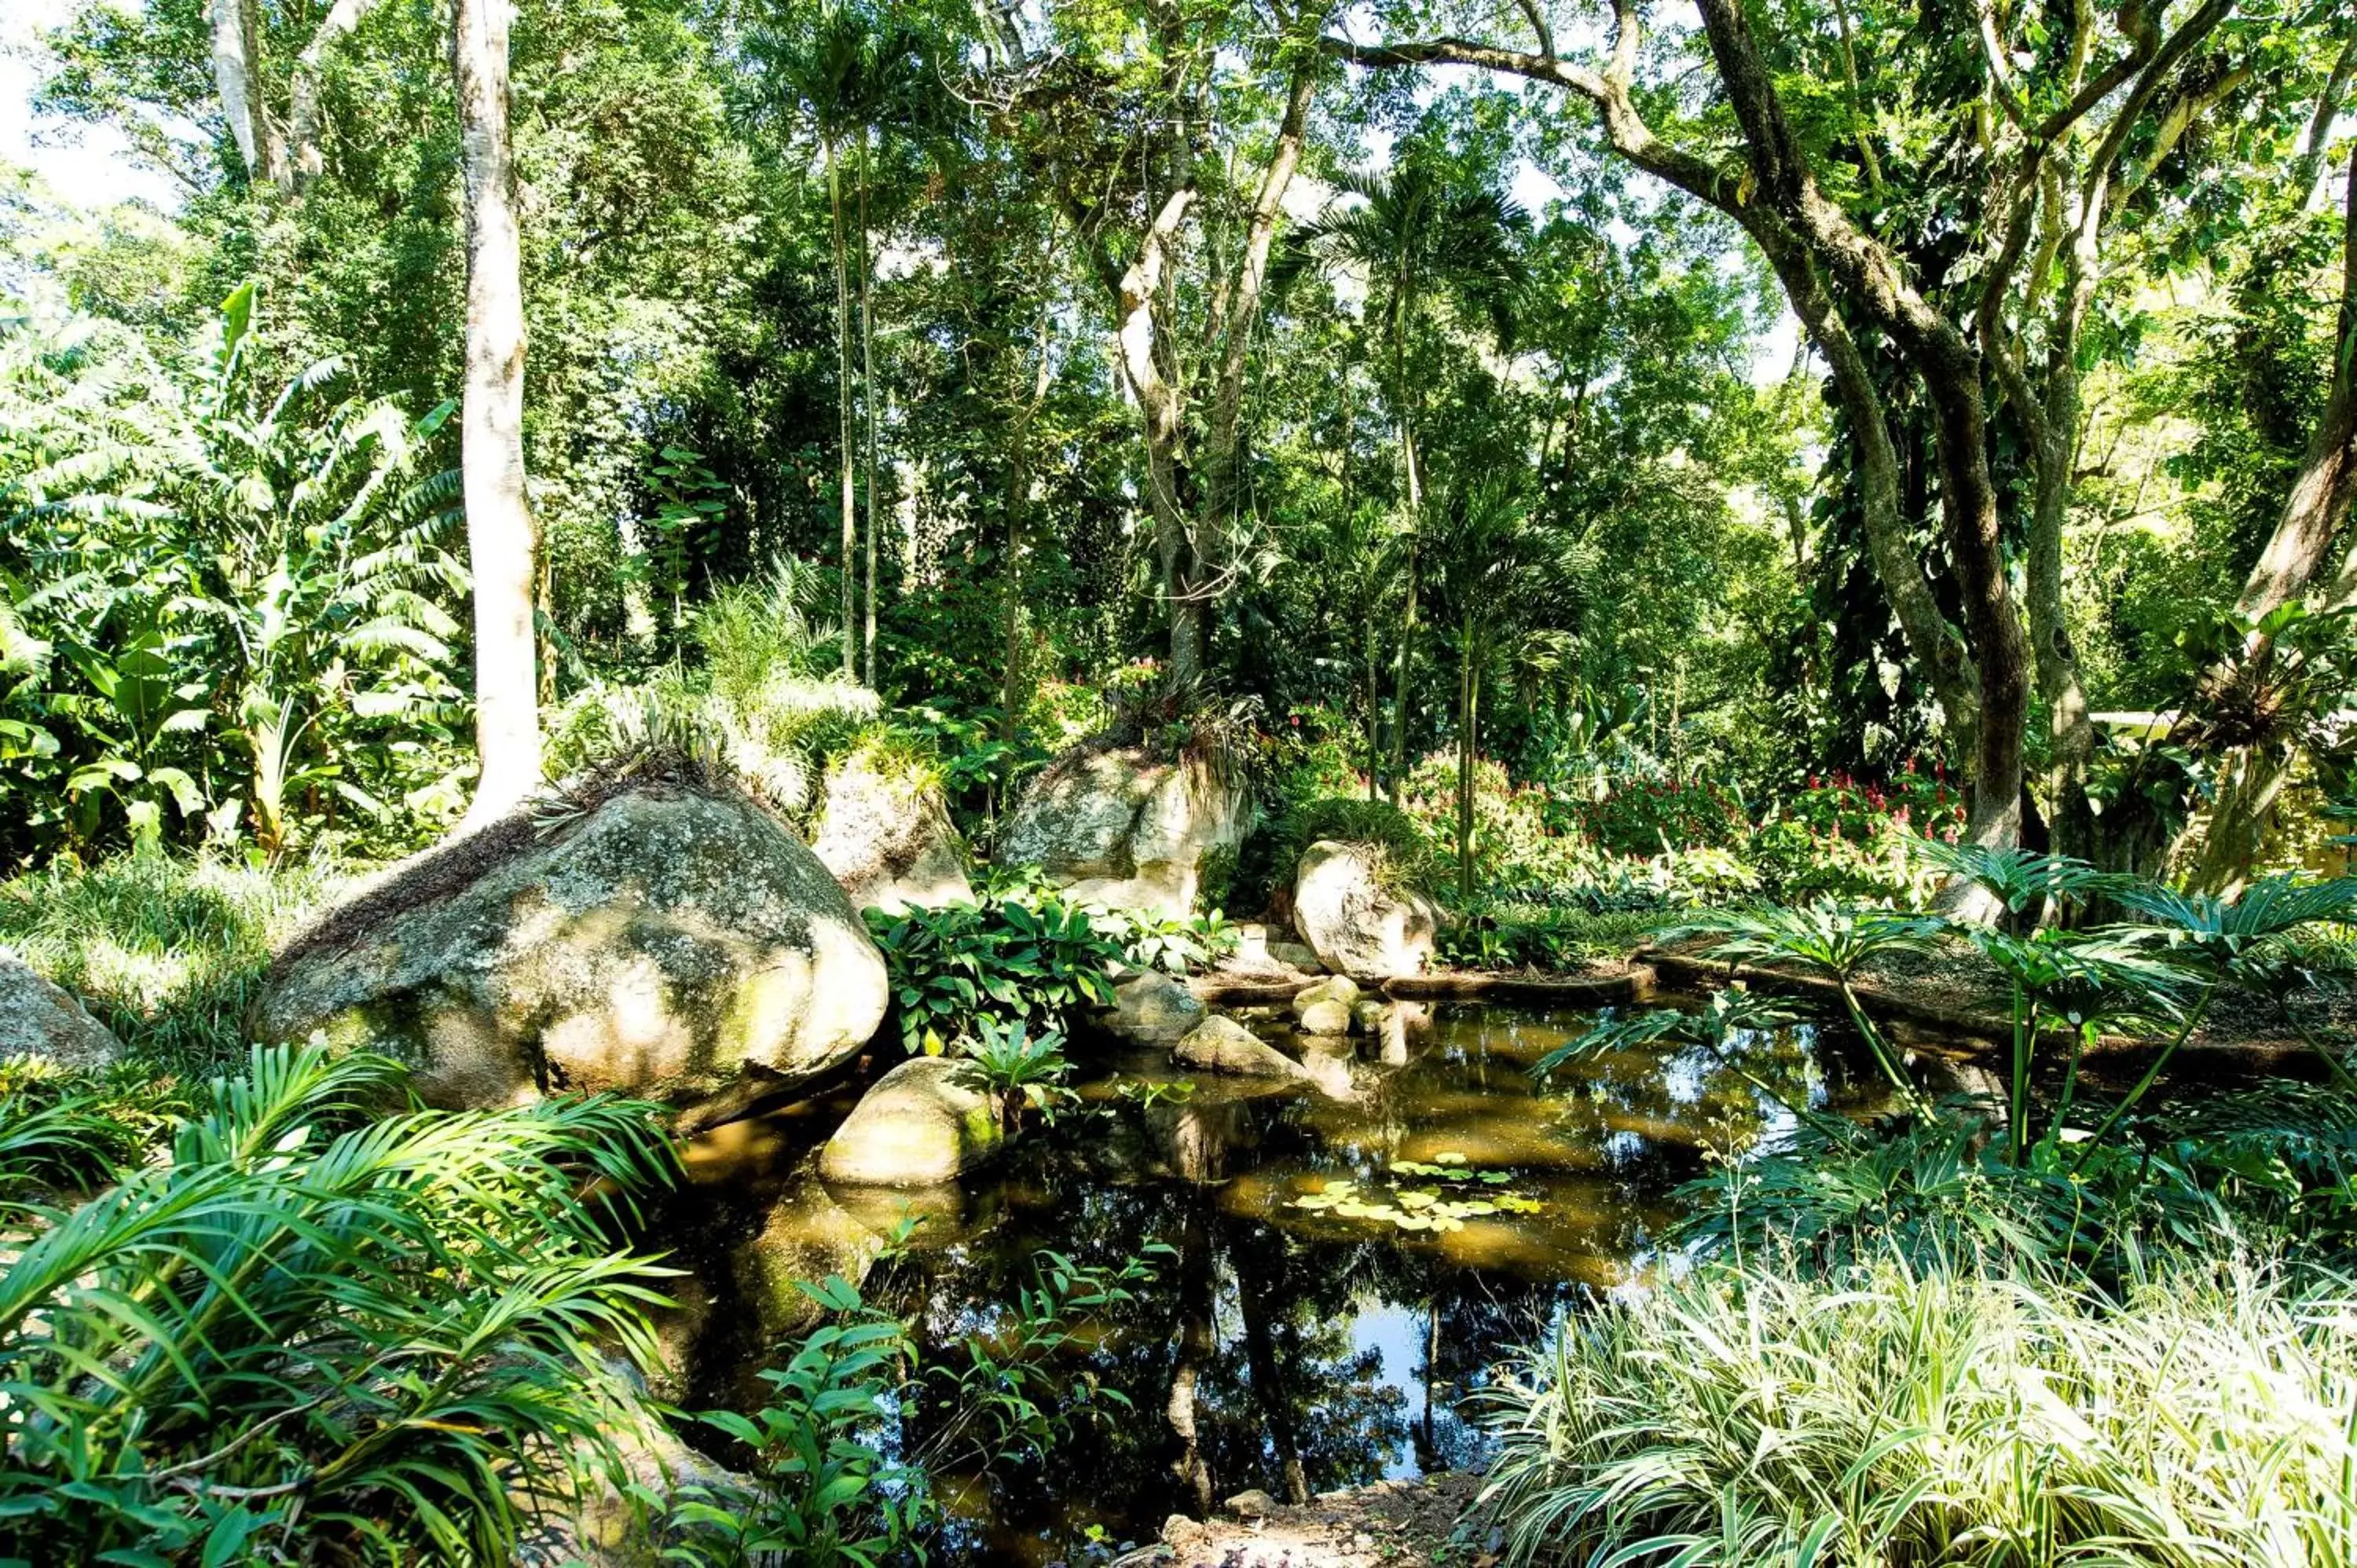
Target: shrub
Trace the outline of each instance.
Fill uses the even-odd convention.
[[[1821,1280],[1795,1278],[1763,1264],[1715,1268],[1567,1321],[1552,1346],[1527,1353],[1494,1397],[1488,1423],[1499,1445],[1486,1493],[1500,1509],[1508,1559],[1633,1563],[2038,1563],[2077,1559],[2155,1563],[2338,1562],[2357,1505],[2348,1393],[2357,1375],[2357,1305],[2338,1279],[2308,1287],[2285,1273],[2232,1260],[2174,1267],[2115,1297],[2037,1269],[1911,1269],[1892,1262]]]
[[[1571,817],[1582,835],[1610,853],[1647,857],[1665,848],[1726,847],[1738,841],[1749,820],[1740,800],[1717,786],[1697,780],[1624,779],[1613,786],[1601,799],[1582,802],[1572,809]]]
[[[0,1386],[12,1416],[0,1471],[0,1548],[38,1563],[508,1561],[532,1498],[563,1499],[581,1471],[618,1471],[614,1435],[644,1418],[599,1359],[608,1343],[644,1368],[656,1355],[646,1316],[658,1271],[609,1247],[591,1189],[627,1197],[669,1178],[671,1159],[644,1107],[613,1100],[554,1101],[507,1112],[448,1112],[404,1109],[399,1066],[364,1054],[333,1058],[317,1046],[253,1050],[244,1073],[210,1083],[161,1161],[115,1172],[120,1184],[71,1209],[46,1210],[0,1234],[12,1262],[0,1284]]]
[[[1331,841],[1367,846],[1380,851],[1385,875],[1405,885],[1424,882],[1432,875],[1431,855],[1423,831],[1406,813],[1384,801],[1330,797],[1307,802],[1280,822],[1274,834],[1275,855],[1270,869],[1277,886],[1290,887],[1301,854],[1318,842]]]
[[[866,925],[886,958],[903,1045],[911,1053],[939,1054],[976,1041],[981,1019],[1063,1034],[1077,1008],[1112,1001],[1108,966],[1124,956],[1116,940],[1097,930],[1090,911],[1054,894],[1002,891],[985,891],[977,900],[889,915],[876,909],[866,911]]]

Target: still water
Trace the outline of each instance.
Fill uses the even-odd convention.
[[[1672,1047],[1592,1056],[1534,1082],[1531,1064],[1591,1026],[1593,1014],[1438,1004],[1399,1060],[1294,1037],[1274,1021],[1254,1025],[1318,1073],[1310,1088],[1178,1076],[1149,1059],[1092,1055],[1082,1099],[962,1189],[910,1194],[829,1190],[809,1171],[810,1153],[847,1105],[814,1105],[710,1133],[690,1155],[692,1187],[663,1238],[694,1266],[676,1333],[686,1353],[692,1408],[753,1403],[773,1345],[809,1326],[812,1314],[791,1282],[840,1273],[942,1347],[1001,1322],[1046,1249],[1103,1270],[1148,1256],[1155,1276],[1061,1355],[1060,1387],[1100,1389],[1099,1416],[1046,1466],[1000,1465],[945,1487],[957,1521],[948,1554],[979,1563],[1081,1561],[1092,1525],[1114,1540],[1152,1540],[1163,1518],[1256,1487],[1281,1497],[1478,1462],[1478,1434],[1467,1418],[1501,1352],[1543,1338],[1569,1311],[1680,1262],[1660,1240],[1678,1184],[1791,1131],[1791,1112],[1703,1051]],[[1853,1115],[1878,1108],[1875,1080],[1835,1041],[1804,1024],[1747,1041],[1744,1066],[1790,1101]],[[888,1257],[884,1238],[908,1219],[919,1222],[903,1248]]]

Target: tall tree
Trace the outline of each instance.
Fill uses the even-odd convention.
[[[1049,165],[1059,199],[1111,307],[1121,376],[1137,412],[1145,457],[1144,483],[1168,625],[1169,674],[1176,688],[1192,688],[1204,671],[1211,608],[1232,578],[1229,553],[1243,509],[1243,394],[1284,204],[1306,147],[1309,111],[1323,63],[1314,42],[1331,8],[1324,4],[1273,7],[1275,48],[1247,5],[1188,6],[1174,0],[1137,0],[1135,30],[1119,35],[1124,54],[1105,53],[1108,33],[1082,7],[1047,6],[1050,27],[1069,26],[1071,44],[1095,48],[1095,59],[1047,58],[1035,54],[1014,15],[1001,16],[1000,113]],[[1258,51],[1281,84],[1282,107],[1258,163],[1222,157],[1210,137],[1232,59]],[[1200,302],[1200,328],[1187,331],[1186,306]]]
[[[1595,107],[1609,146],[1629,162],[1728,216],[1761,250],[1830,372],[1834,395],[1853,435],[1867,547],[1878,578],[1972,766],[1972,839],[2010,845],[2020,838],[2031,650],[2007,565],[1983,345],[1975,336],[1985,300],[2004,300],[2030,249],[2026,230],[2054,182],[2048,160],[2066,135],[2100,111],[2110,114],[2083,173],[2106,179],[2133,137],[2150,135],[2182,100],[2183,68],[2232,0],[2211,0],[2165,34],[2158,9],[2080,7],[2067,30],[2039,30],[2040,59],[2055,64],[2037,100],[1992,107],[1982,95],[2007,93],[2011,45],[2000,36],[1984,55],[1986,74],[1953,90],[1927,60],[1920,75],[1949,98],[1934,105],[1968,133],[1986,116],[2020,114],[2020,135],[1967,163],[1987,205],[1959,202],[1965,248],[1979,258],[1981,277],[1974,288],[1940,291],[1877,227],[1886,161],[1858,151],[1878,132],[1861,113],[1796,120],[1787,108],[1788,80],[1811,84],[1803,40],[1779,36],[1765,48],[1741,0],[1697,0],[1717,102],[1700,114],[1637,76],[1644,44],[1641,0],[1616,0],[1609,41],[1595,62],[1561,56],[1543,4],[1519,6],[1536,48],[1525,49],[1454,35],[1372,45],[1329,37],[1329,49],[1376,70],[1452,62],[1561,86]],[[1870,360],[1875,338],[1888,342],[1928,414],[1936,462],[1942,544],[1961,605],[1960,627],[1943,614],[1901,512],[1900,448],[1905,436]],[[2114,43],[2103,35],[2108,20],[2126,37]],[[1847,27],[1820,30],[1848,43]]]
[[[1381,376],[1397,430],[1405,510],[1404,596],[1394,671],[1395,697],[1390,789],[1397,804],[1406,770],[1409,691],[1418,615],[1418,532],[1426,480],[1417,435],[1423,399],[1410,371],[1411,359],[1435,306],[1451,302],[1484,318],[1501,348],[1511,338],[1513,296],[1524,275],[1517,243],[1527,224],[1521,209],[1499,189],[1454,177],[1422,148],[1412,148],[1389,173],[1344,175],[1337,180],[1340,194],[1323,216],[1298,233],[1294,256],[1318,256],[1361,274],[1373,295],[1376,337],[1385,361]]]
[[[285,158],[284,148],[273,128],[264,102],[259,74],[259,31],[253,0],[210,0],[210,62],[221,107],[246,176],[252,180],[280,180]]]
[[[523,426],[526,341],[509,110],[511,0],[455,0],[452,51],[466,217],[467,290],[465,372],[460,418],[463,489],[473,584],[478,749],[480,769],[468,821],[478,824],[501,816],[522,802],[538,784],[541,771],[535,609],[539,537],[527,494]]]

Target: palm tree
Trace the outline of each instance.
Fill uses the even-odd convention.
[[[1431,548],[1442,617],[1458,656],[1457,821],[1458,896],[1461,906],[1473,897],[1472,809],[1482,682],[1487,669],[1510,636],[1526,659],[1547,660],[1557,651],[1556,639],[1541,634],[1545,622],[1574,607],[1585,564],[1580,551],[1562,535],[1532,522],[1523,495],[1509,481],[1494,478],[1455,489],[1444,506]]]
[[[814,25],[797,24],[789,32],[758,31],[748,41],[748,51],[767,65],[791,108],[808,119],[821,144],[828,188],[835,309],[841,547],[842,662],[845,679],[856,681],[858,651],[856,467],[860,444],[856,434],[849,251],[839,148],[856,127],[866,141],[862,114],[872,41],[864,19],[845,5],[827,4]]]
[[[1405,504],[1405,584],[1396,673],[1392,794],[1397,800],[1405,769],[1408,685],[1418,609],[1417,526],[1426,483],[1415,437],[1422,401],[1409,376],[1410,356],[1430,322],[1430,308],[1436,298],[1481,318],[1501,346],[1512,338],[1512,302],[1524,274],[1518,241],[1527,223],[1523,210],[1499,189],[1461,181],[1421,149],[1412,148],[1386,173],[1345,173],[1336,179],[1339,194],[1322,216],[1297,231],[1281,265],[1289,274],[1314,261],[1361,274],[1370,291],[1370,313],[1388,363],[1383,379],[1398,435]]]

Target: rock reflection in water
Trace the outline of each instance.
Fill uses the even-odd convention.
[[[946,1552],[975,1561],[1040,1563],[1070,1556],[1092,1523],[1145,1540],[1169,1511],[1200,1512],[1247,1487],[1283,1498],[1478,1460],[1477,1434],[1458,1411],[1504,1348],[1542,1337],[1593,1293],[1627,1285],[1654,1263],[1673,1187],[1706,1169],[1706,1150],[1738,1152],[1789,1131],[1790,1112],[1703,1052],[1624,1050],[1575,1064],[1539,1087],[1530,1064],[1589,1026],[1593,1015],[1443,1004],[1416,1030],[1309,1049],[1270,1023],[1259,1025],[1280,1047],[1316,1059],[1314,1084],[1276,1086],[1200,1079],[1189,1090],[1165,1070],[1104,1073],[1051,1130],[1026,1139],[1005,1164],[959,1191],[922,1195],[831,1192],[808,1172],[809,1131],[733,1133],[748,1172],[739,1203],[726,1153],[705,1152],[687,1251],[709,1297],[691,1363],[692,1394],[707,1402],[744,1403],[770,1348],[809,1326],[791,1280],[842,1273],[938,1348],[989,1324],[1028,1284],[1041,1248],[1108,1271],[1159,1244],[1156,1280],[1064,1355],[1063,1386],[1117,1390],[1130,1406],[1040,1466],[1001,1465],[943,1487],[958,1519]],[[1392,1167],[1441,1157],[1503,1174],[1536,1210],[1468,1215],[1458,1229],[1415,1231],[1296,1205],[1338,1179],[1405,1191],[1421,1180]],[[1795,1101],[1846,1113],[1872,1108],[1871,1086],[1804,1026],[1746,1042],[1746,1068]],[[908,1249],[885,1262],[885,1239],[903,1217],[921,1219]]]

